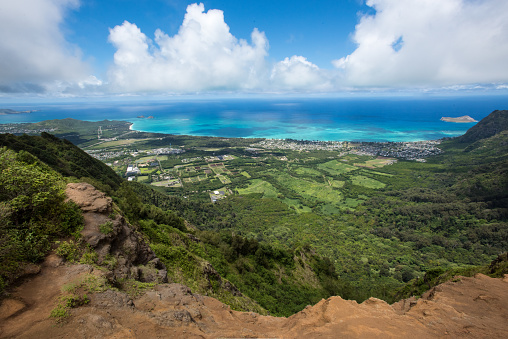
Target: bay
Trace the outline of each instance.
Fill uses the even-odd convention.
[[[44,120],[70,118],[92,121],[99,121],[104,119],[129,121],[133,123],[132,129],[142,131],[184,135],[251,138],[256,137],[278,139],[354,141],[408,141],[431,140],[462,135],[475,123],[455,123],[439,121],[442,116],[456,117],[468,115],[479,121],[495,109],[503,109],[508,107],[508,98],[504,96],[474,96],[476,97],[386,98],[293,98],[163,100],[144,101],[140,100],[99,102],[101,101],[16,104],[9,104],[7,108],[18,110],[37,110],[31,113],[0,116],[0,123],[38,122]]]

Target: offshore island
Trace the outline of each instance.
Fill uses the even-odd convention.
[[[465,123],[478,122],[478,121],[471,117],[467,115],[459,117],[443,117],[440,119],[441,121],[459,123]]]

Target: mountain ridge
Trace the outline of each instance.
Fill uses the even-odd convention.
[[[472,127],[463,135],[454,139],[460,143],[471,143],[479,140],[488,138],[508,129],[508,110],[495,110]]]

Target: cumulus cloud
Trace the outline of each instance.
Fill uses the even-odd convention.
[[[219,10],[209,10],[205,12],[203,4],[193,4],[188,6],[186,15],[178,33],[172,38],[158,28],[152,41],[134,24],[126,21],[110,30],[109,40],[117,49],[114,58],[114,65],[109,74],[110,81],[115,90],[131,92],[142,91],[166,91],[189,92],[213,90],[245,90],[258,88],[267,71],[266,59],[268,48],[268,41],[264,33],[254,29],[251,35],[251,43],[234,37],[230,32],[229,26],[224,22],[223,12]]]
[[[376,14],[363,16],[356,28],[353,37],[358,46],[352,54],[332,62],[334,66],[342,71],[345,85],[360,86],[398,87],[407,86],[446,86],[456,84],[491,83],[504,83],[508,81],[508,1],[504,0],[368,0],[367,5],[375,8]]]
[[[81,81],[89,75],[87,65],[82,61],[77,49],[67,43],[59,27],[67,10],[75,8],[79,5],[77,0],[18,0],[14,1],[2,1],[0,17],[0,92],[10,93],[25,92],[43,93],[56,82],[63,83],[67,82],[72,83]]]
[[[290,58],[286,58],[273,66],[270,79],[274,89],[281,90],[320,91],[328,91],[332,89],[331,78],[329,72],[320,70],[318,66],[310,62],[304,56],[293,56]]]

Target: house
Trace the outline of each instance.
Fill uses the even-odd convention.
[[[137,166],[132,166],[128,165],[125,175],[126,177],[133,176],[141,174],[141,172]]]

